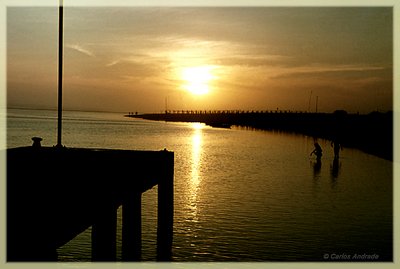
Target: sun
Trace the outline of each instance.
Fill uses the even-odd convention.
[[[212,73],[212,70],[215,68],[212,66],[197,66],[195,67],[187,67],[182,70],[181,77],[184,82],[183,88],[191,93],[195,95],[202,95],[207,94],[210,90],[210,82],[215,78]]]

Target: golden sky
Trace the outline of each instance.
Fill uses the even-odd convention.
[[[365,113],[375,110],[393,110],[393,25],[392,8],[388,7],[64,7],[64,109],[120,111],[159,112],[167,108],[173,110],[203,109],[288,110],[314,111],[318,95],[318,110],[322,112],[332,112],[337,109]],[[56,108],[57,104],[58,7],[7,7],[7,106],[14,107]]]

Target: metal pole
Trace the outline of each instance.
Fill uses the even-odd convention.
[[[59,13],[59,46],[58,77],[58,116],[57,143],[56,147],[62,147],[61,139],[62,133],[62,90],[63,60],[63,0],[60,0]]]

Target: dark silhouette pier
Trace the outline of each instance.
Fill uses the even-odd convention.
[[[393,111],[383,113],[379,112],[372,112],[368,114],[350,114],[343,110],[337,110],[332,113],[315,113],[296,111],[273,110],[267,111],[252,111],[230,110],[207,111],[201,110],[186,110],[184,111],[165,111],[165,113],[144,114],[130,113],[124,116],[135,118],[140,118],[150,120],[184,122],[201,122],[214,127],[225,127],[236,126],[264,130],[272,130],[303,134],[309,136],[333,140],[338,140],[342,146],[356,148],[388,160],[393,160]]]
[[[141,259],[141,194],[158,184],[157,261],[167,261],[171,259],[173,232],[173,197],[174,153],[169,151],[141,151],[47,147],[35,146],[7,149],[7,261],[57,261],[57,249],[92,225],[92,261],[116,261],[116,252],[117,208],[122,205],[122,261],[137,261]]]
[[[174,152],[165,151],[137,151],[106,149],[65,148],[62,144],[63,37],[63,1],[60,0],[59,6],[58,61],[58,108],[57,145],[53,147],[40,147],[41,137],[33,137],[34,144],[30,147],[7,149],[7,261],[57,261],[57,249],[88,228],[92,226],[92,261],[116,261],[117,210],[122,204],[122,260],[127,261],[137,261],[141,259],[141,194],[158,184],[157,260],[164,261],[171,259],[173,232],[173,196]]]

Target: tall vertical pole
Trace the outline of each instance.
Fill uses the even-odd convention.
[[[62,133],[62,90],[63,60],[63,0],[60,0],[59,11],[59,46],[58,77],[58,109],[57,142],[57,147],[62,147],[61,139]]]

